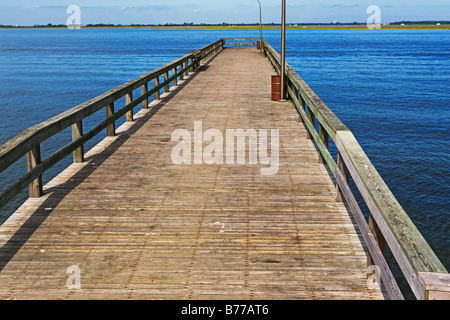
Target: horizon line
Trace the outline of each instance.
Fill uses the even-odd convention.
[[[259,26],[261,23],[230,23],[226,22],[218,23],[195,23],[191,22],[177,23],[172,23],[168,22],[163,24],[162,23],[156,24],[143,24],[139,23],[133,24],[117,24],[100,22],[102,23],[94,23],[82,24],[80,25],[85,27],[94,26],[117,27],[147,26],[148,27],[171,27],[208,26]],[[286,24],[291,27],[300,26],[337,26],[366,25],[367,22],[356,22],[314,22],[308,23],[290,22]],[[411,20],[404,20],[400,21],[396,21],[390,22],[386,21],[381,23],[387,25],[399,25],[403,24],[414,25],[434,25],[439,24],[450,25],[450,20],[421,20],[417,21]],[[52,27],[57,27],[68,26],[65,24],[55,24],[50,23],[46,24],[22,25],[4,25],[0,24],[0,27]],[[262,26],[281,26],[281,23],[263,23]]]

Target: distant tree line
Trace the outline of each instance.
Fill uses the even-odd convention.
[[[450,24],[450,21],[401,21],[399,22],[395,22],[390,24],[393,25],[399,25],[403,24],[408,25],[434,25],[439,23],[442,24]]]
[[[192,22],[185,22],[181,24],[174,23],[156,24],[133,24],[129,25],[113,24],[100,23],[98,24],[87,24],[86,27],[149,27],[168,26],[172,27],[194,26],[192,27],[199,26],[207,27],[209,26],[213,27],[222,26],[258,26],[260,23],[230,23],[224,22],[216,24],[202,23],[197,24]],[[392,25],[437,25],[435,24],[449,25],[450,21],[401,21],[389,23]],[[4,25],[0,25],[0,28],[63,28],[67,26],[63,24],[52,24],[50,23],[46,25],[22,26]],[[289,23],[289,25],[305,26],[309,25],[311,26],[318,25],[365,25],[366,22],[361,23],[361,22],[346,23],[340,22],[333,22],[331,23]],[[279,26],[279,23],[264,23],[265,26]]]

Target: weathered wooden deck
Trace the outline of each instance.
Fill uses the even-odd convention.
[[[255,48],[227,48],[200,70],[184,80],[159,102],[153,102],[152,108],[140,111],[132,122],[128,122],[118,129],[116,137],[108,137],[86,155],[86,163],[72,165],[44,188],[46,194],[41,198],[28,200],[0,229],[0,299],[384,299],[383,291],[368,289],[366,276],[367,262],[365,247],[345,204],[336,201],[336,187],[325,165],[318,163],[318,153],[292,104],[270,101],[270,76],[275,73],[271,65]],[[280,165],[278,175],[262,176],[259,169],[265,165],[173,165],[170,152],[177,143],[170,141],[174,129],[186,129],[193,132],[194,121],[203,121],[203,131],[214,127],[225,133],[226,129],[280,129]],[[80,266],[81,274],[81,290],[68,290],[66,269],[72,265]]]

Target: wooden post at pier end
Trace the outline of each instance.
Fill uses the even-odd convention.
[[[419,272],[418,277],[420,281],[424,287],[424,300],[450,300],[450,274],[435,273],[427,272]]]

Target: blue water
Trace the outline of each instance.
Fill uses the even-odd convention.
[[[397,30],[287,30],[287,61],[336,114],[353,132],[373,163],[425,238],[447,268],[450,269],[449,207],[450,203],[448,178],[450,174],[449,144],[450,96],[450,30],[415,31]],[[25,129],[47,119],[222,37],[259,37],[259,30],[163,30],[141,29],[83,29],[79,30],[49,29],[12,30],[0,30],[0,145]],[[49,154],[70,140],[70,131],[57,136],[42,146],[44,154]],[[12,181],[25,172],[25,165],[16,165],[0,176],[0,186]],[[25,191],[0,212],[0,225],[26,197]],[[264,36],[278,51],[280,47],[279,30],[264,31]],[[66,159],[43,177],[46,182],[70,163],[71,159]],[[100,137],[90,143],[87,148],[99,141]],[[105,119],[102,112],[96,119]]]

